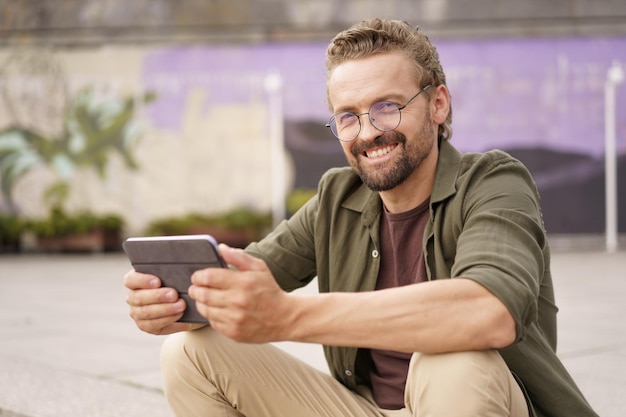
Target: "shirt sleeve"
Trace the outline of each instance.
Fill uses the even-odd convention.
[[[462,230],[458,236],[456,255],[451,272],[452,277],[462,277],[472,279],[485,287],[503,302],[516,321],[518,341],[524,339],[529,325],[538,320],[538,300],[541,283],[546,268],[545,261],[546,239],[539,203],[539,196],[531,176],[523,164],[501,152],[486,154],[484,160],[466,173],[472,179],[464,181],[458,195],[462,196]]]
[[[316,276],[316,261],[313,226],[318,209],[317,195],[316,195],[289,219],[282,221],[276,229],[258,243],[252,243],[246,248],[246,252],[265,261],[280,286],[285,290],[290,291],[305,286]]]

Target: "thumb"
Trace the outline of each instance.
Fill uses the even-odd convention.
[[[218,248],[222,257],[226,263],[233,266],[241,271],[263,271],[268,269],[263,261],[248,254],[243,249],[233,248],[225,244],[221,243]]]

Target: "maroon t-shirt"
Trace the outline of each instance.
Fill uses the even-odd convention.
[[[424,230],[429,217],[429,199],[414,209],[403,213],[389,213],[383,210],[380,228],[380,269],[376,289],[392,288],[421,282],[427,280],[422,244]],[[411,354],[386,350],[378,350],[372,349],[370,352],[373,365],[370,371],[370,376],[374,398],[379,407],[386,409],[399,409],[404,407],[404,391]]]

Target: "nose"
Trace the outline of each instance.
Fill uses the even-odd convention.
[[[360,140],[369,141],[373,140],[380,135],[381,131],[374,126],[370,118],[369,113],[363,113],[359,115],[360,126],[360,130],[357,136]],[[366,115],[368,117],[362,117]]]

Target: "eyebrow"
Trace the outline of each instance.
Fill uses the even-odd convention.
[[[400,105],[404,104],[399,102],[402,100],[400,94],[404,93],[400,93],[398,94],[386,94],[383,96],[379,96],[371,101],[366,111],[367,112],[374,104],[389,101]],[[346,112],[357,113],[357,108],[353,105],[348,105],[350,106],[343,107],[336,110],[334,108],[334,114],[342,113]],[[409,99],[404,99],[405,101]]]

